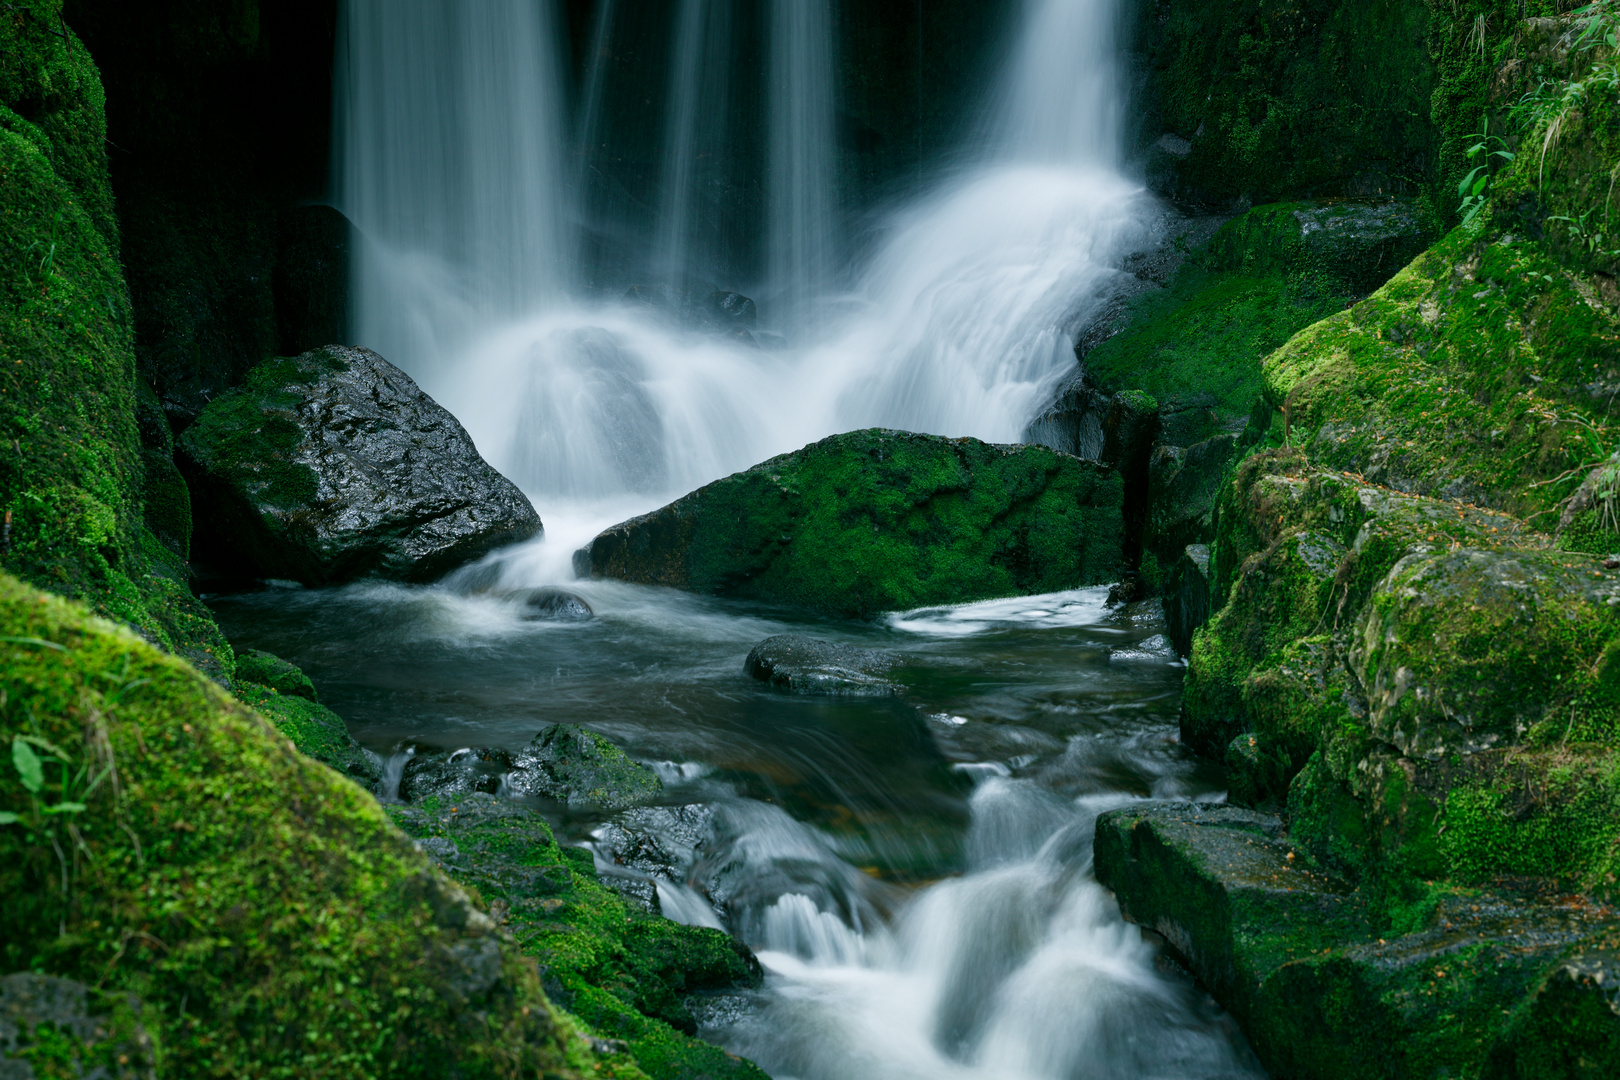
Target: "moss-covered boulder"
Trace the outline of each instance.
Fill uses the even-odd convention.
[[[1311,1080],[1439,1077],[1603,1077],[1620,1068],[1620,1014],[1613,1009],[1611,981],[1620,976],[1620,919],[1609,909],[1457,890],[1436,898],[1428,925],[1399,936],[1376,927],[1364,892],[1313,864],[1308,853],[1284,837],[1279,818],[1227,807],[1160,805],[1109,811],[1098,820],[1095,869],[1129,918],[1157,931],[1211,992],[1240,1019],[1251,1044],[1272,1075]]]
[[[571,1072],[568,1029],[547,1006],[536,970],[469,893],[447,879],[395,828],[369,793],[306,758],[260,717],[185,664],[79,608],[4,578],[0,580],[0,731],[15,765],[0,776],[0,890],[0,969],[42,972],[138,996],[173,1075],[442,1076],[513,1076]]]
[[[880,429],[836,435],[713,483],[663,508],[606,530],[575,556],[576,573],[734,597],[782,602],[853,618],[928,605],[1059,590],[1115,580],[1121,568],[1121,483],[1114,469],[1037,446],[1006,446]]]
[[[312,585],[327,585],[366,575],[410,581],[429,581],[498,547],[538,536],[542,523],[527,498],[481,458],[462,426],[401,371],[369,350],[334,346],[255,367],[241,387],[213,400],[179,441],[199,504],[198,550],[218,562],[263,577],[288,578]]]

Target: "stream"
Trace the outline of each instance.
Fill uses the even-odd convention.
[[[660,806],[602,818],[537,803],[565,843],[592,845],[604,877],[656,901],[669,918],[728,929],[757,950],[768,977],[759,993],[710,1002],[701,1035],[754,1060],[779,1080],[935,1077],[1196,1079],[1262,1076],[1234,1024],[1119,911],[1090,873],[1092,827],[1100,811],[1141,799],[1222,799],[1221,770],[1195,760],[1176,740],[1182,666],[1165,638],[1157,603],[1108,608],[1105,587],[910,612],[869,624],[821,620],[803,613],[612,582],[572,582],[567,556],[600,522],[586,512],[555,517],[549,539],[494,554],[481,569],[507,588],[560,584],[587,599],[597,617],[578,623],[524,621],[518,601],[459,591],[457,575],[434,587],[363,583],[333,590],[278,588],[210,598],[222,626],[238,645],[267,649],[302,666],[362,744],[387,759],[408,747],[522,746],[546,723],[585,724],[657,768],[666,784]],[[796,696],[773,690],[743,674],[743,657],[762,638],[791,631],[901,653],[899,697]],[[656,851],[658,866],[616,867],[614,853]]]

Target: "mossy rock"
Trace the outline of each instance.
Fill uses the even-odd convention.
[[[661,509],[606,530],[574,558],[577,573],[727,596],[785,603],[848,617],[870,617],[882,612],[1101,584],[1118,578],[1121,562],[1121,481],[1113,469],[1037,446],[1008,446],[879,429],[836,435],[713,483]]]
[[[528,540],[541,533],[540,519],[522,492],[485,462],[458,421],[418,388],[410,377],[370,350],[333,346],[291,358],[270,360],[253,369],[242,386],[213,400],[178,442],[198,503],[198,547],[221,564],[261,577],[291,578],[309,585],[328,585],[367,575],[405,581],[429,581],[502,545]]]
[[[478,891],[525,952],[541,964],[548,994],[602,1040],[622,1040],[625,1054],[653,1077],[678,1079],[703,1077],[757,1080],[764,1075],[754,1065],[691,1037],[697,1026],[686,1002],[691,995],[750,989],[761,982],[760,965],[744,947],[720,931],[676,924],[629,903],[597,881],[589,851],[560,847],[544,821],[531,810],[482,792],[449,799],[428,798],[413,806],[389,808],[389,814],[455,878]]]
[[[1158,932],[1220,1002],[1237,1016],[1263,1064],[1272,1074],[1310,1080],[1460,1076],[1556,1075],[1597,1078],[1620,1068],[1620,1023],[1604,984],[1619,973],[1620,920],[1604,908],[1536,902],[1465,890],[1441,891],[1427,905],[1432,917],[1402,935],[1376,930],[1365,893],[1313,863],[1306,851],[1283,836],[1281,819],[1232,808],[1191,804],[1135,807],[1108,812],[1097,821],[1096,874],[1115,894],[1126,917]],[[1523,1062],[1536,1072],[1502,1071],[1505,1064]]]
[[[527,746],[513,755],[513,767],[506,780],[514,791],[564,802],[572,806],[616,810],[650,800],[662,792],[662,781],[651,769],[629,758],[621,748],[599,735],[577,726],[556,724],[541,730]]]
[[[1358,476],[1310,466],[1297,450],[1276,448],[1251,455],[1236,469],[1221,495],[1212,571],[1214,597],[1223,604],[1194,636],[1184,693],[1183,736],[1195,751],[1233,766],[1234,790],[1243,800],[1280,799],[1292,777],[1318,748],[1323,730],[1341,720],[1344,711],[1364,711],[1364,671],[1358,668],[1352,688],[1348,661],[1334,634],[1351,634],[1368,599],[1403,558],[1461,546],[1490,544],[1527,552],[1545,551],[1551,540],[1507,515],[1438,500],[1408,496],[1372,485]]]
[[[424,1076],[572,1075],[569,1027],[552,1016],[535,969],[468,893],[448,880],[395,828],[373,798],[350,781],[302,756],[262,718],[187,665],[76,606],[44,595],[8,577],[0,581],[0,738],[34,737],[47,786],[35,799],[14,776],[0,780],[0,808],[19,817],[0,832],[0,971],[34,970],[138,996],[150,1010],[148,1024],[163,1049],[164,1069],[177,1075]],[[40,808],[61,802],[58,774],[82,812],[45,816]],[[65,842],[84,858],[62,861],[55,852]],[[73,777],[103,777],[93,787]]]
[[[318,701],[318,695],[312,682],[304,672],[295,665],[265,651],[252,649],[236,653],[236,677],[239,681],[256,684],[276,690],[280,694],[305,698],[311,701]]]
[[[1591,463],[1607,458],[1620,438],[1615,390],[1620,388],[1620,321],[1613,306],[1601,300],[1597,282],[1560,264],[1545,245],[1487,224],[1483,218],[1452,233],[1365,301],[1298,334],[1265,361],[1266,395],[1285,412],[1291,440],[1316,463],[1354,473],[1396,490],[1501,509],[1550,531],[1564,502],[1580,486]]]
[[[1372,595],[1355,630],[1347,658],[1368,698],[1370,736],[1400,749],[1405,756],[1434,759],[1523,742],[1535,730],[1547,739],[1620,743],[1620,571],[1609,570],[1594,556],[1548,551],[1502,551],[1464,547],[1444,553],[1414,553],[1397,564]]]
[[[304,754],[329,766],[370,790],[374,790],[382,775],[381,763],[377,756],[365,750],[350,735],[343,720],[328,708],[300,694],[289,694],[272,687],[238,678],[234,696],[264,716]]]

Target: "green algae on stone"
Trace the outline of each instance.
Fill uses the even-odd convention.
[[[70,777],[83,767],[106,778],[92,790],[69,788],[87,807],[58,838],[83,858],[58,860],[48,832],[67,823],[39,815],[20,783],[0,777],[0,807],[22,818],[0,832],[0,969],[46,972],[141,998],[171,1074],[364,1077],[511,1076],[566,1072],[563,1028],[554,1020],[533,967],[467,894],[432,867],[361,788],[303,757],[262,719],[185,664],[77,607],[0,577],[0,739],[36,735],[64,752]],[[46,765],[50,784],[61,766]]]
[[[713,483],[661,509],[606,530],[575,557],[577,572],[725,596],[779,602],[846,616],[870,617],[884,611],[1066,589],[1116,580],[1121,566],[1121,482],[1115,470],[1038,446],[1004,446],[880,429],[836,435]]]

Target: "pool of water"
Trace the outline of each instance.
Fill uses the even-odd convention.
[[[505,552],[435,587],[359,584],[327,591],[276,588],[210,599],[224,629],[236,645],[266,649],[301,665],[360,742],[386,758],[403,747],[523,746],[547,723],[583,724],[657,767],[666,783],[662,806],[613,818],[543,807],[565,840],[594,845],[604,871],[638,879],[671,917],[728,928],[757,950],[769,974],[764,990],[712,1006],[704,1035],[756,1060],[776,1078],[1025,1077],[1211,1078],[1261,1075],[1232,1023],[1127,922],[1090,874],[1091,831],[1098,812],[1137,799],[1220,799],[1221,772],[1186,753],[1176,738],[1182,667],[1165,638],[1156,603],[1109,609],[1102,588],[912,612],[871,623],[829,621],[799,612],[618,583],[566,581],[566,543],[542,542]],[[742,661],[756,643],[776,633],[800,633],[900,653],[901,696],[876,698],[793,696],[747,677]],[[557,583],[588,601],[596,617],[581,623],[527,622],[516,590]],[[667,856],[654,870],[614,867],[627,838]]]

